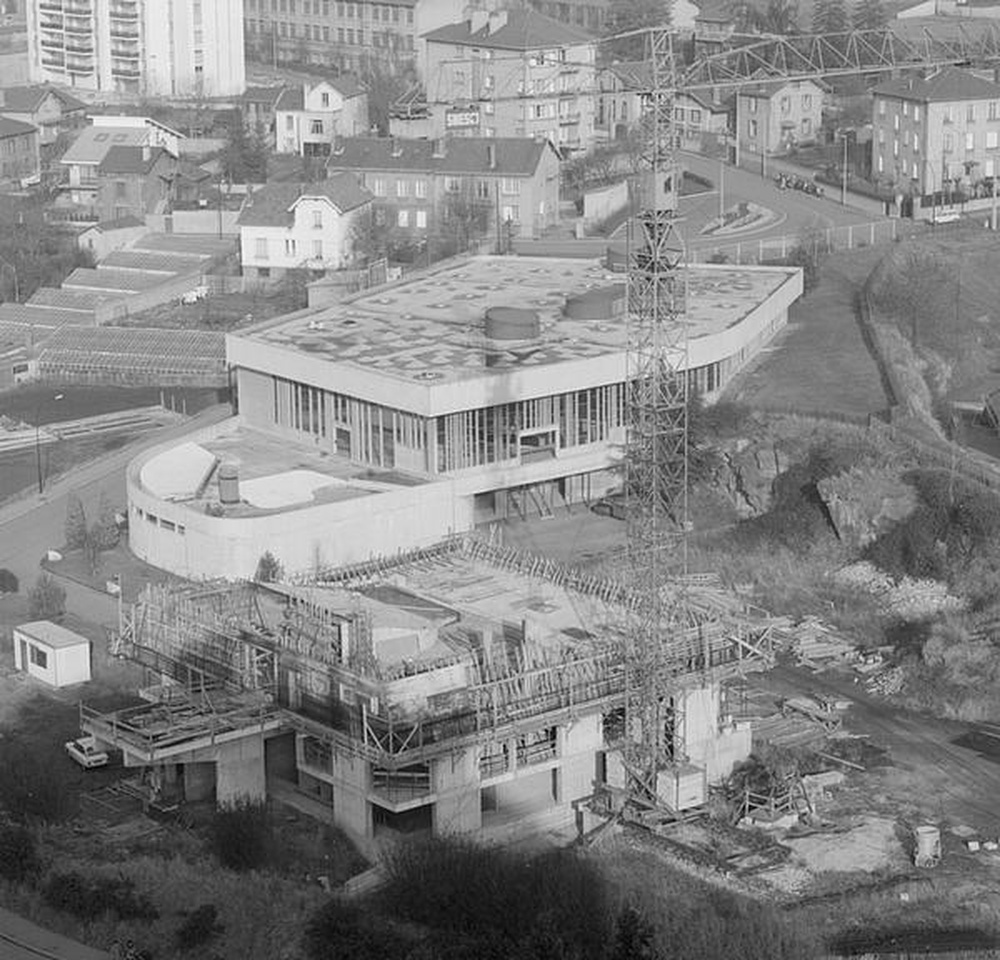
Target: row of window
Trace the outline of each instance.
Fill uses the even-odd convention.
[[[814,135],[813,126],[811,118],[802,118],[799,125],[799,135],[806,137],[810,137]],[[759,132],[758,120],[750,119],[747,123],[747,136],[751,139],[756,139]]]
[[[413,9],[391,5],[375,3],[371,4],[336,2],[329,0],[245,0],[245,10],[263,13],[299,15],[328,18],[334,15],[343,19],[370,19],[374,22],[385,22],[413,24]]]
[[[920,153],[919,135],[916,131],[911,134],[904,133],[902,141],[898,138],[893,138],[892,146],[893,157],[899,157],[901,141],[903,148],[911,147],[913,153]],[[1000,131],[986,131],[984,138],[980,141],[988,151],[1000,148]],[[966,131],[963,135],[957,138],[958,143],[964,143],[965,152],[974,152],[977,148],[977,137],[974,131]],[[943,150],[946,154],[955,152],[956,144],[956,136],[949,132],[945,132],[943,138]],[[880,128],[877,133],[877,141],[880,146],[886,143],[885,131]]]
[[[271,35],[273,33],[283,38],[300,38],[307,41],[330,43],[335,42],[353,45],[365,45],[365,30],[359,29],[338,27],[335,34],[329,26],[290,23],[285,21],[277,22],[246,20],[246,27],[249,34]],[[387,31],[381,32],[374,31],[369,34],[372,46],[414,51],[414,42],[412,35],[400,36]]]
[[[394,181],[382,176],[374,176],[370,174],[361,174],[362,184],[377,197],[393,196],[398,199],[414,198],[419,199],[426,199],[428,195],[428,180],[420,178],[407,178],[397,177]],[[493,196],[493,181],[485,180],[469,181],[468,185],[474,198],[486,200]],[[521,180],[516,178],[501,178],[499,182],[500,194],[506,196],[519,196],[521,192]],[[461,193],[465,181],[459,177],[446,177],[444,182],[445,192],[450,193]]]
[[[792,98],[789,94],[780,98],[779,103],[779,112],[783,115],[791,114]],[[800,105],[802,110],[812,110],[812,94],[800,94]],[[753,113],[757,113],[760,98],[750,96],[746,98],[747,108],[748,112]]]
[[[908,168],[906,163],[892,165],[897,177],[907,177],[907,172],[913,180],[919,180],[921,164],[914,160]],[[982,164],[981,172],[984,177],[993,177],[997,168],[995,158],[986,158]],[[875,164],[877,173],[881,174],[889,172],[889,166],[881,153],[876,156]],[[929,189],[936,182],[932,176],[924,188]],[[946,179],[952,175],[950,170]]]
[[[0,152],[5,155],[12,155],[16,153],[30,152],[32,147],[32,138],[30,134],[4,138],[0,143]]]
[[[996,100],[985,103],[985,112],[982,103],[966,103],[964,111],[966,123],[974,123],[981,119],[992,121],[1000,120],[1000,104]],[[961,107],[947,104],[942,106],[942,118],[944,122],[951,123],[956,122],[963,112]],[[920,122],[921,116],[921,104],[911,104],[906,101],[902,101],[902,116],[909,118],[912,110],[912,118],[914,122]],[[881,98],[878,102],[878,116],[885,116],[887,111],[887,101]],[[896,113],[894,117],[894,129],[899,130],[900,114]]]
[[[149,512],[145,512],[140,508],[136,507],[135,512],[139,520],[145,518],[147,522],[170,532],[174,532],[182,536],[186,535],[186,527],[182,525],[157,516]]]
[[[254,257],[258,260],[270,260],[270,239],[266,237],[255,237],[254,242]],[[297,240],[293,238],[284,238],[283,243],[284,257],[295,257],[299,256]],[[324,260],[324,242],[320,239],[311,240],[310,255],[311,259]]]

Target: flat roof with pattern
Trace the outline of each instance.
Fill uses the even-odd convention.
[[[624,283],[623,275],[610,272],[597,260],[483,256],[456,264],[324,309],[300,313],[241,332],[240,337],[319,358],[413,380],[455,381],[490,373],[618,354],[625,350],[625,315],[570,320],[563,312],[567,298]],[[699,265],[688,269],[688,308],[686,318],[690,340],[717,334],[741,321],[795,275],[796,269]],[[486,341],[484,313],[490,307],[514,307],[536,311],[540,322],[540,336],[526,341]]]

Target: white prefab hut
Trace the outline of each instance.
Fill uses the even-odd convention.
[[[13,635],[15,667],[54,687],[62,687],[91,680],[91,649],[89,640],[57,624],[44,620],[31,622],[14,627]]]

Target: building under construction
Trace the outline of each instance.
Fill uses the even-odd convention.
[[[625,737],[625,641],[638,601],[627,586],[470,538],[455,538],[433,548],[319,575],[307,584],[226,584],[147,588],[135,605],[125,605],[112,652],[145,665],[157,678],[140,707],[103,715],[83,709],[83,728],[123,752],[125,764],[144,768],[155,793],[179,800],[261,798],[275,778],[287,779],[331,808],[333,821],[358,838],[370,838],[381,828],[466,831],[562,809],[598,790],[613,803],[626,781],[616,748]],[[676,692],[662,715],[669,719],[660,795],[679,812],[703,804],[707,788],[750,752],[750,731],[726,717],[723,692],[725,679],[769,664],[770,621],[706,581],[684,584],[684,622],[663,623],[663,670],[676,679]]]

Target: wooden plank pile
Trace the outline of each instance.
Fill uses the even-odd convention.
[[[787,617],[776,618],[772,631],[777,646],[791,652],[799,664],[817,672],[834,664],[853,661],[857,656],[857,649],[853,642],[837,633],[816,616],[808,616],[793,625]]]

